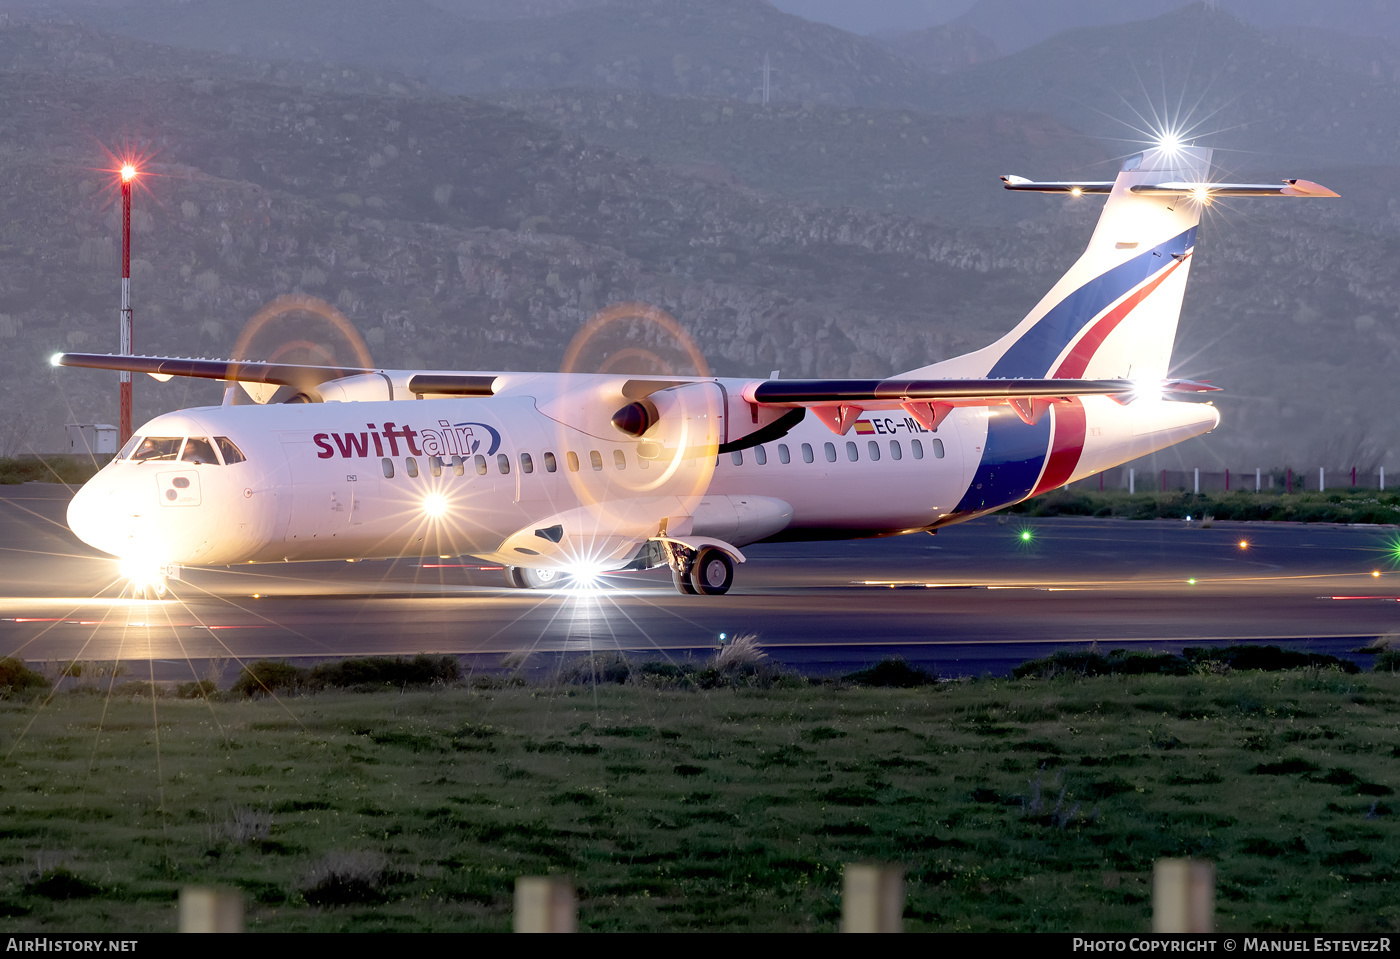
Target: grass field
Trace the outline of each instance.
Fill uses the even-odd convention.
[[[76,692],[27,691],[0,702],[0,927],[13,931],[173,930],[175,893],[183,883],[225,883],[245,890],[251,930],[507,930],[513,878],[521,874],[568,873],[578,884],[584,930],[835,930],[843,863],[897,861],[908,874],[907,926],[912,930],[1143,931],[1150,925],[1149,872],[1159,856],[1202,856],[1217,862],[1219,924],[1223,930],[1400,931],[1400,904],[1390,883],[1400,859],[1395,789],[1400,780],[1400,675],[1313,670],[979,680],[903,689],[779,682],[771,689],[655,689],[642,684],[450,684],[416,691],[332,692],[268,699],[154,697],[130,676]]]

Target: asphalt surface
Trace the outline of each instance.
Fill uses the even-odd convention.
[[[750,547],[728,596],[696,597],[675,594],[664,572],[609,575],[598,590],[549,592],[506,589],[501,571],[464,560],[291,564],[185,571],[164,602],[123,599],[115,561],[79,543],[62,522],[70,492],[52,484],[0,487],[0,653],[35,663],[125,660],[153,664],[157,678],[185,679],[204,674],[208,662],[284,658],[299,662],[358,655],[457,654],[476,668],[495,668],[509,655],[542,669],[590,652],[620,650],[645,658],[702,657],[714,651],[721,635],[754,634],[774,659],[812,673],[840,673],[894,654],[947,675],[1000,674],[1029,658],[1074,644],[1173,650],[1196,644],[1274,643],[1370,661],[1352,650],[1400,628],[1400,530],[1392,527],[1116,521],[1112,520],[991,518],[942,531],[880,540]]]

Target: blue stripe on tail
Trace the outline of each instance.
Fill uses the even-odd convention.
[[[1171,263],[1171,256],[1187,253],[1194,245],[1198,228],[1194,227],[1094,278],[1065,297],[1010,346],[989,372],[989,378],[1037,378],[1049,375],[1053,362],[1092,319],[1151,276]]]

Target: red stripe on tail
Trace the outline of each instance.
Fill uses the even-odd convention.
[[[1155,278],[1129,296],[1092,326],[1076,344],[1057,370],[1053,373],[1053,378],[1066,378],[1075,379],[1083,377],[1088,364],[1104,341],[1130,312],[1149,295],[1178,267],[1186,261],[1184,256],[1170,265]]]

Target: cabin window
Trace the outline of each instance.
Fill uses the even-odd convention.
[[[487,471],[487,463],[484,455],[478,454],[473,457],[475,470],[478,475],[486,475]]]
[[[870,440],[868,443],[868,450],[871,461],[879,461],[881,454],[878,441]]]
[[[810,464],[814,462],[814,453],[813,449],[809,443],[803,443],[801,446],[801,452],[804,463]]]
[[[916,438],[911,440],[911,450],[914,458],[921,460],[924,456],[924,450],[921,440]]]
[[[520,467],[522,473],[527,474],[533,473],[533,462],[530,454],[521,452],[519,455]]]
[[[419,474],[418,464],[416,458],[412,457],[406,457],[406,472],[409,477],[416,478]]]
[[[557,471],[557,460],[555,456],[552,452],[546,451],[543,455],[543,460],[546,472],[553,473]]]
[[[601,455],[599,451],[594,450],[590,452],[590,461],[593,471],[601,471],[603,467]]]
[[[743,456],[742,451],[733,451],[731,454],[731,460],[734,466],[743,466]]]
[[[837,453],[834,445],[831,441],[824,443],[824,453],[825,457],[828,462],[836,462],[837,458]]]
[[[501,475],[509,475],[511,468],[510,459],[506,454],[502,453],[497,455],[497,462],[498,470]]]
[[[625,469],[626,463],[625,455],[621,449],[615,449],[613,455],[615,467],[616,469],[621,470]]]
[[[857,444],[852,441],[847,441],[845,445],[847,457],[850,462],[857,462],[859,457]]]
[[[780,463],[785,464],[789,464],[791,459],[788,447],[784,444],[778,444],[777,449]]]
[[[442,473],[443,461],[441,457],[436,455],[432,455],[428,457],[429,472],[432,477],[439,477]]]
[[[245,462],[246,458],[239,448],[227,437],[220,436],[214,439],[221,454],[225,465],[232,465],[238,463]]]
[[[897,440],[891,440],[889,444],[891,458],[895,460],[902,460],[902,451],[900,442]]]
[[[459,455],[454,455],[452,458],[452,462],[453,472],[455,476],[464,476],[464,458]]]
[[[568,451],[566,457],[569,470],[574,472],[578,472],[580,468],[579,458],[576,453],[572,451]]]
[[[198,464],[218,464],[217,456],[211,443],[204,437],[190,437],[186,441],[181,458],[182,462]]]
[[[759,465],[766,465],[767,457],[765,447],[761,446],[754,447],[754,450],[756,463]]]
[[[177,459],[183,439],[182,437],[145,437],[141,443],[131,455],[131,459],[135,462],[156,461],[172,461]]]
[[[395,474],[394,465],[392,459],[385,457],[382,461],[382,467],[384,478],[393,478]]]
[[[943,444],[941,439],[934,438],[930,443],[934,457],[940,459],[944,458],[945,453]]]

